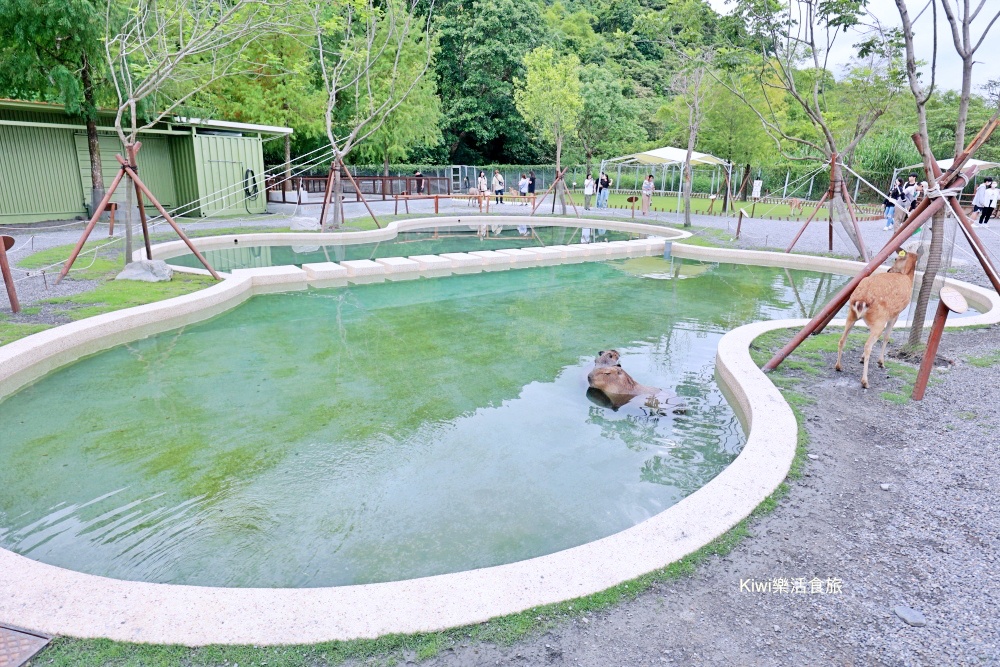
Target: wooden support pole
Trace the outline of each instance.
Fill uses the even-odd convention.
[[[563,169],[562,173],[557,173],[555,178],[552,183],[542,196],[535,204],[530,215],[534,215],[537,209],[545,199],[546,196],[552,191],[556,184],[562,177],[568,167]]]
[[[822,197],[814,210],[802,226],[787,248],[785,252],[790,253],[808,226],[819,212],[822,208],[823,204],[828,198],[831,195],[829,189]]]
[[[939,296],[940,300],[935,316],[932,328],[928,338],[925,353],[920,366],[912,394],[913,400],[922,400],[935,360],[940,341],[947,318],[950,312],[962,313],[967,310],[968,305],[964,297],[956,290],[946,286],[941,289]]]
[[[797,347],[811,334],[832,318],[848,300],[859,283],[866,277],[870,275],[910,237],[901,235],[895,241],[891,241],[877,253],[861,271],[839,291],[835,297],[762,368],[766,371],[773,370]],[[908,220],[904,225],[904,229],[909,230],[915,229],[944,205],[943,198],[935,198],[934,202],[923,209],[920,214]]]
[[[333,181],[334,171],[337,161],[331,163],[321,209],[320,217],[321,231],[325,231],[326,220],[331,199],[333,187]]]
[[[59,284],[69,271],[82,250],[97,221],[108,205],[110,200],[125,174],[125,171],[123,167],[115,177],[110,187],[101,201],[71,254],[54,283]]]
[[[146,196],[163,217],[174,230],[196,257],[216,280],[221,280],[221,278],[211,265],[206,260],[187,236],[180,228],[169,214],[126,162],[122,159],[120,155],[116,155],[116,159],[121,163],[125,170],[136,185]]]
[[[134,191],[136,196],[147,259],[152,260],[151,244],[149,230],[142,195],[139,189],[133,181]],[[137,142],[127,148],[128,160],[133,171],[138,172],[137,158],[136,155],[141,146],[141,142]],[[126,258],[126,263],[130,262],[132,258]]]
[[[852,201],[845,182],[841,179],[841,189],[845,202],[845,206],[849,215],[852,225],[858,240],[859,249],[863,260],[868,259],[868,254],[857,219],[851,207]]]
[[[741,227],[744,215],[745,215],[745,210],[741,207],[739,210],[738,219],[735,238],[738,240],[740,239],[741,231]]]
[[[344,166],[344,171],[356,190],[357,194],[361,201],[365,204],[366,208],[371,216],[377,227],[377,228],[381,228],[381,226],[373,211],[364,196],[362,195],[360,187],[353,177],[348,169]]]
[[[13,314],[19,313],[21,309],[18,298],[16,293],[16,289],[6,251],[12,248],[15,240],[12,236],[0,236],[0,274],[4,282]]]

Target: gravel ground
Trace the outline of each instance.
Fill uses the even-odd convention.
[[[937,380],[921,403],[897,404],[880,399],[880,391],[900,386],[900,379],[872,372],[872,390],[859,389],[860,368],[844,375],[833,372],[831,357],[824,373],[802,388],[816,403],[805,410],[811,443],[803,475],[773,512],[754,522],[749,537],[727,556],[713,558],[693,575],[661,585],[606,612],[560,621],[552,630],[506,648],[482,643],[456,647],[423,664],[436,666],[481,665],[720,665],[724,666],[881,665],[897,666],[1000,665],[1000,435],[1000,416],[994,391],[1000,382],[1000,364],[980,369],[963,360],[1000,350],[1000,327],[945,335],[941,354],[958,362],[948,371],[935,371]],[[746,592],[740,582],[804,578],[807,586],[815,576],[826,586],[842,581],[842,593]],[[913,628],[893,612],[902,605],[921,613],[927,625]]]

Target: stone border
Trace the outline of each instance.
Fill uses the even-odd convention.
[[[253,233],[200,237],[191,239],[200,251],[224,249],[239,246],[281,246],[352,245],[391,240],[401,232],[425,230],[432,228],[465,227],[474,227],[481,223],[508,227],[533,223],[539,226],[554,226],[595,228],[600,224],[602,229],[639,233],[663,237],[670,241],[691,237],[690,233],[673,228],[628,221],[535,216],[530,218],[523,216],[447,216],[418,218],[394,221],[380,229],[351,232],[325,232]],[[190,253],[183,241],[178,240],[152,245],[153,258],[165,260]],[[205,275],[209,275],[205,269],[170,265],[175,271]],[[144,248],[133,251],[133,258],[137,260],[145,258]],[[611,244],[589,244],[597,247]]]
[[[150,643],[205,644],[291,644],[376,637],[384,634],[426,632],[475,623],[542,605],[596,593],[674,562],[720,536],[752,512],[784,479],[795,454],[798,428],[790,406],[750,358],[748,347],[755,337],[772,329],[801,326],[806,320],[781,320],[743,325],[722,337],[717,354],[717,376],[749,434],[742,454],[708,484],[663,512],[617,534],[556,553],[506,565],[396,582],[312,589],[245,589],[186,586],[124,581],[69,571],[0,549],[0,620],[54,634]],[[307,273],[295,266],[236,271],[223,282],[197,293],[96,317],[48,330],[0,348],[0,397],[7,394],[47,372],[85,354],[217,314],[262,291],[304,288]],[[673,244],[672,255],[707,261],[761,264],[851,274],[861,263],[824,258]],[[949,280],[971,302],[989,312],[951,322],[951,326],[1000,322],[1000,298],[985,289]],[[643,226],[642,233],[673,231]]]

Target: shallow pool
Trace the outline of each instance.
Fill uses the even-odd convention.
[[[715,344],[725,331],[754,320],[803,315],[847,278],[770,268],[691,263],[649,257],[493,272],[259,296],[209,321],[108,350],[58,370],[0,403],[3,434],[0,451],[0,546],[43,562],[89,573],[136,580],[203,585],[303,587],[388,581],[495,565],[550,553],[615,533],[658,513],[705,484],[737,456],[744,442],[741,428],[714,381]],[[599,349],[618,348],[623,367],[640,382],[675,391],[687,406],[686,414],[656,415],[640,404],[610,410],[588,400],[586,376]]]
[[[474,227],[460,225],[425,231],[400,232],[393,238],[386,241],[322,246],[310,245],[242,245],[234,243],[231,247],[206,250],[203,254],[208,262],[217,270],[227,272],[237,269],[355,260],[502,249],[536,247],[587,242],[602,242],[640,238],[639,234],[602,229],[553,226],[524,227],[526,234],[519,232],[517,226],[501,225],[481,238]],[[181,267],[204,268],[199,260],[189,253],[166,259],[168,263]]]

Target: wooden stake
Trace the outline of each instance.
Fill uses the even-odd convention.
[[[54,284],[58,285],[67,274],[79,255],[94,227],[108,205],[110,200],[125,174],[125,171],[123,167],[115,177],[110,187],[101,201],[80,238],[60,272]]]
[[[116,155],[116,159],[118,160],[135,184],[146,196],[163,217],[170,225],[187,246],[209,272],[217,281],[222,279],[207,261],[180,228],[169,214],[131,168],[120,155]]]
[[[17,295],[15,285],[9,263],[6,251],[13,247],[15,241],[13,237],[9,236],[0,236],[0,273],[5,284],[8,297],[11,305],[12,313],[17,314],[21,309]]]

